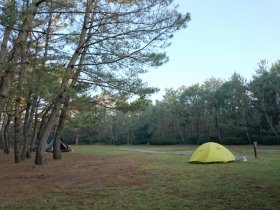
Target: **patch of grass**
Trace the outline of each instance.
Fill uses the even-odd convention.
[[[90,155],[109,156],[136,156],[141,154],[137,153],[136,153],[132,151],[118,149],[120,148],[118,146],[96,145],[83,145],[81,146],[73,146],[73,150],[77,153],[86,155]]]
[[[120,150],[120,146],[84,146],[74,147],[75,152],[87,155],[100,155],[108,158],[118,156],[130,158],[131,156],[148,157],[148,161],[144,161],[137,165],[142,173],[135,177],[135,180],[145,180],[145,185],[137,185],[125,186],[123,185],[111,186],[104,184],[101,188],[95,189],[92,185],[74,186],[66,188],[58,192],[53,193],[42,199],[33,200],[22,205],[13,203],[15,210],[19,205],[25,209],[96,209],[105,210],[109,209],[120,210],[124,209],[137,210],[141,209],[145,210],[156,209],[164,210],[177,209],[211,209],[215,210],[230,209],[267,209],[275,210],[280,208],[280,147],[258,147],[259,159],[254,159],[252,147],[248,146],[237,146],[227,147],[235,153],[247,154],[249,158],[248,162],[221,164],[192,164],[188,163],[189,156],[185,156],[168,154],[148,154],[137,152]],[[133,148],[157,150],[162,151],[178,150],[182,151],[193,150],[195,147],[181,146],[133,146]]]
[[[185,204],[191,206],[191,209],[277,209],[280,205],[280,200],[276,198],[280,195],[280,177],[280,166],[279,162],[280,158],[279,154],[271,153],[263,153],[261,148],[260,154],[267,154],[256,160],[251,158],[248,162],[240,163],[218,164],[191,164],[187,163],[187,158],[183,156],[161,155],[157,155],[158,158],[155,161],[144,166],[144,169],[153,169],[162,172],[154,182],[154,188],[158,189],[165,194],[181,196],[186,198]],[[242,147],[240,147],[243,151],[240,152],[250,153]],[[239,151],[236,146],[236,151]]]
[[[118,146],[121,148],[138,149],[150,150],[155,151],[192,151],[198,146],[190,145],[161,145],[163,146],[157,145],[126,145],[122,146]]]

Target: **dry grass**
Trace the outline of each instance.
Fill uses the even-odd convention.
[[[169,154],[146,154],[119,150],[119,147],[107,146],[82,146],[75,148],[75,153],[64,153],[62,161],[53,161],[50,153],[48,166],[34,166],[32,159],[19,164],[13,164],[13,156],[0,155],[1,170],[0,175],[0,209],[276,209],[280,206],[280,147],[259,147],[259,159],[253,159],[252,147],[242,146],[229,147],[235,153],[248,154],[249,161],[244,163],[218,164],[187,164],[188,157]],[[152,149],[169,151],[173,148],[177,151],[180,150],[180,146],[175,147],[159,147],[152,147]],[[183,151],[189,150],[187,146],[182,146]]]

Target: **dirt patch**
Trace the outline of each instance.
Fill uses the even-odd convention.
[[[194,152],[180,151],[161,151],[149,150],[143,149],[127,148],[119,148],[120,150],[131,151],[139,152],[149,154],[166,154],[181,155],[186,155],[188,156],[192,154]]]
[[[0,195],[0,203],[11,200],[18,201],[25,201],[40,197],[52,193],[64,192],[73,189],[85,186],[85,187],[89,187],[93,190],[103,190],[107,187],[122,186],[137,186],[141,189],[147,187],[145,176],[150,172],[139,169],[139,164],[149,161],[149,158],[129,157],[104,157],[92,155],[82,155],[74,153],[68,153],[63,155],[63,160],[56,161],[52,160],[51,154],[48,154],[48,165],[44,166],[35,166],[32,158],[18,164],[13,163],[13,156],[11,155],[0,154],[0,162],[1,166],[0,177],[0,184],[1,188]]]

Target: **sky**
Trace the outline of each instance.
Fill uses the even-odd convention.
[[[187,28],[176,32],[171,42],[172,44],[166,51],[169,58],[169,62],[160,67],[150,69],[148,73],[143,75],[142,79],[147,82],[149,86],[157,87],[161,89],[159,92],[151,97],[152,100],[161,100],[166,88],[170,88],[177,89],[182,86],[190,86],[197,83],[201,84],[206,80],[212,77],[228,80],[235,71],[240,74],[249,81],[254,73],[260,60],[265,59],[271,63],[280,59],[280,29],[279,25],[280,17],[280,0],[175,0],[179,5],[179,11],[183,13],[189,12],[191,15],[191,20],[188,24]]]

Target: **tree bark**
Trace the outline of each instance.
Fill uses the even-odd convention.
[[[10,122],[9,115],[7,113],[3,113],[4,116],[1,116],[2,120],[1,137],[1,139],[3,147],[4,153],[9,154],[10,154],[10,151],[9,146],[10,146],[8,142],[7,135],[7,127],[9,126]]]
[[[57,127],[54,139],[53,150],[53,158],[54,160],[58,160],[61,159],[61,149],[60,151],[61,139],[65,122],[67,112],[68,108],[68,103],[65,102],[65,103],[61,111],[60,117],[59,119],[59,123]]]
[[[32,102],[30,101],[27,103],[26,110],[23,132],[24,134],[24,140],[23,147],[21,155],[21,159],[24,160],[26,159],[24,158],[29,158],[31,157],[30,150],[30,146],[32,135],[32,127],[33,119],[36,109],[38,97],[36,96],[34,96]]]
[[[21,160],[21,148],[22,138],[21,131],[20,127],[21,123],[20,111],[21,97],[19,97],[16,99],[15,110],[15,114],[14,131],[15,135],[14,142],[14,151],[15,163],[19,163]]]
[[[1,124],[1,135],[0,148],[3,149],[4,153],[6,153],[5,143],[4,134],[4,129],[6,122],[6,120],[5,113],[1,113],[0,118],[1,122],[0,120]]]
[[[246,135],[249,143],[253,142],[251,140],[250,134],[249,136],[248,128],[246,128]]]
[[[92,11],[93,5],[94,0],[89,0],[86,6],[86,10],[84,16],[84,20],[79,39],[79,43],[78,43],[76,51],[73,54],[66,68],[66,73],[63,79],[61,84],[60,91],[53,104],[51,112],[49,116],[47,116],[46,124],[43,126],[41,126],[40,136],[38,139],[39,142],[37,148],[35,162],[36,165],[43,165],[47,163],[45,152],[45,145],[46,147],[48,137],[55,118],[58,113],[60,109],[62,104],[68,99],[67,91],[69,86],[69,79],[71,79],[74,71],[74,66],[80,57],[84,48],[85,43],[90,39],[87,39],[88,25],[90,18],[90,12]],[[41,120],[44,122],[45,118]]]
[[[91,37],[91,32],[92,28],[93,20],[94,15],[92,14],[91,18],[89,14],[90,9],[91,11],[93,1],[90,1],[88,5],[87,4],[86,13],[84,19],[83,28],[81,32],[80,41],[77,51],[76,50],[77,54],[76,55],[74,54],[72,58],[75,58],[69,62],[71,62],[71,61],[75,63],[80,53],[81,57],[79,63],[79,65],[83,64],[88,47],[83,48],[83,50],[81,49],[84,44],[85,40],[89,40],[86,37],[87,28],[89,28],[88,34],[89,33]],[[66,93],[66,97],[65,98],[63,107],[60,114],[59,123],[56,130],[54,142],[53,157],[53,159],[58,160],[62,158],[61,155],[60,145],[66,118],[69,107],[70,96]],[[70,84],[71,87],[74,87],[76,84],[82,69],[79,67],[76,71],[74,75]],[[89,21],[90,23],[89,27],[87,26]],[[78,54],[79,50],[81,52]],[[75,143],[77,142],[79,141],[75,141]],[[91,19],[90,21],[88,20]]]
[[[180,134],[181,139],[181,143],[185,144],[183,143],[185,143],[185,139],[183,134],[182,131],[180,124],[178,115],[176,114],[175,113],[176,124]]]
[[[35,111],[35,118],[34,123],[32,136],[31,139],[32,137],[31,142],[29,148],[30,148],[28,153],[26,154],[29,155],[31,158],[31,154],[33,151],[34,147],[36,143],[36,141],[38,138],[38,128],[39,124],[38,113],[38,106],[36,106]],[[39,100],[36,102],[39,103]]]
[[[42,3],[46,0],[40,0],[38,1],[33,1],[32,5],[29,8],[27,12],[26,10],[26,17],[23,21],[23,23],[21,29],[13,47],[13,48],[9,54],[9,57],[7,61],[8,64],[6,68],[0,82],[0,102],[2,102],[8,96],[11,85],[11,83],[15,73],[15,68],[11,64],[18,59],[19,53],[23,52],[28,33],[29,33],[30,29],[33,25],[32,22],[36,14],[37,10],[41,3]],[[4,52],[2,56],[6,57],[6,56]]]
[[[10,154],[10,144],[8,138],[7,131],[8,133],[8,128],[10,124],[11,120],[10,118],[12,117],[8,115],[7,118],[8,116],[7,122],[4,128],[4,141],[6,150],[6,154]]]
[[[62,94],[58,96],[56,101],[54,103],[53,107],[49,116],[44,115],[48,119],[42,119],[43,123],[45,120],[46,122],[44,126],[41,126],[38,138],[38,143],[36,149],[35,165],[43,165],[47,164],[46,147],[48,138],[56,116],[57,116],[58,113],[64,97],[64,96],[62,95],[66,93],[60,93]]]
[[[28,100],[26,106],[25,110],[25,114],[23,130],[23,147],[21,153],[21,159],[22,161],[25,160],[26,156],[26,154],[28,146],[27,129],[29,118],[31,103],[30,98],[26,99]]]
[[[80,136],[78,132],[77,132],[75,140],[75,145],[78,145],[79,143],[79,136]]]
[[[131,144],[130,143],[130,138],[129,131],[128,131],[126,136],[127,138],[127,145]]]
[[[221,132],[219,124],[219,122],[217,114],[215,114],[215,125],[218,137],[219,141],[219,143],[222,143]]]
[[[0,65],[1,69],[0,70],[1,71],[4,69],[3,66],[5,62],[5,58],[7,55],[8,49],[7,51],[7,46],[11,32],[11,28],[7,27],[6,26],[2,41],[0,53]]]
[[[267,121],[271,129],[279,141],[280,138],[276,130],[272,124],[270,120],[268,115],[267,114],[266,110],[263,108],[263,111],[265,115]]]

